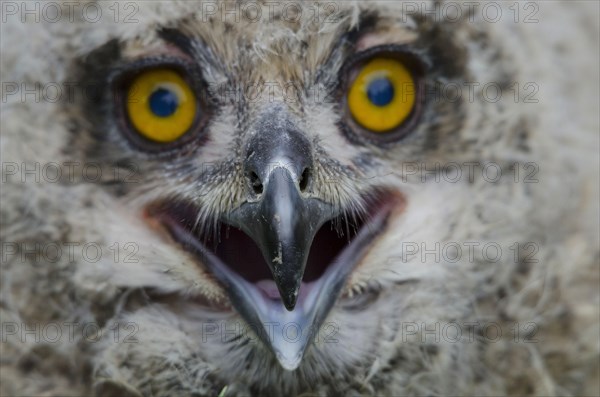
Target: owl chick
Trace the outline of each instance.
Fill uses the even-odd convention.
[[[2,271],[0,299],[2,318],[1,395],[196,396],[279,395],[599,395],[599,314],[598,3],[581,1],[523,2],[376,1],[264,2],[152,2],[2,3]]]

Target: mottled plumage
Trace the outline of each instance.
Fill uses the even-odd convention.
[[[212,13],[201,1],[136,2],[136,24],[113,19],[109,2],[99,2],[105,17],[95,24],[78,17],[72,21],[25,23],[12,15],[2,26],[2,82],[75,84],[74,91],[57,101],[24,99],[4,88],[1,119],[3,168],[1,230],[3,248],[0,305],[2,317],[2,395],[143,395],[147,396],[234,395],[598,395],[599,348],[598,145],[598,4],[594,2],[535,2],[535,24],[522,21],[529,10],[522,8],[518,24],[509,3],[502,3],[503,18],[493,23],[484,18],[485,1],[454,19],[442,2],[418,2],[416,13],[402,1],[344,1],[329,3],[304,3],[300,17],[282,14],[285,5],[262,4],[262,16],[252,21],[241,9],[235,14]],[[212,274],[147,215],[153,203],[190,201],[203,208],[194,221],[209,234],[218,232],[218,218],[242,204],[246,182],[243,163],[248,142],[257,132],[289,127],[301,132],[310,144],[314,160],[309,195],[331,204],[349,217],[365,215],[365,194],[384,187],[402,195],[381,235],[372,243],[325,320],[325,326],[295,371],[286,371],[248,328]],[[144,152],[130,144],[116,115],[112,84],[119,71],[147,57],[177,57],[194,66],[187,73],[201,75],[204,86],[197,87],[213,110],[204,133],[167,153]],[[403,45],[424,61],[426,97],[420,119],[403,139],[384,143],[341,127],[344,114],[343,69],[353,54],[384,44]],[[35,340],[10,331],[8,322],[20,328],[60,324],[64,335],[59,341]],[[63,172],[60,181],[24,176],[22,170],[57,163]],[[103,255],[95,262],[83,248],[86,243],[101,247]],[[47,246],[55,243],[64,249],[57,260],[48,260]],[[103,331],[97,341],[84,337],[88,323]],[[494,91],[484,92],[487,82],[502,88],[502,99],[493,101]],[[486,248],[490,243],[502,247],[500,258]],[[454,98],[448,90],[462,86],[462,96]],[[74,323],[70,339],[64,323]],[[77,243],[70,258],[66,246]],[[463,251],[454,261],[455,244]],[[235,10],[236,3],[218,4]],[[227,330],[238,337],[227,340]],[[456,164],[463,174],[455,178]]]

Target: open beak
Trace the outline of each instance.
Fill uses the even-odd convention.
[[[388,196],[373,194],[369,198],[372,204],[361,222],[348,220],[331,204],[311,196],[313,160],[310,144],[302,134],[292,128],[263,130],[248,141],[244,166],[247,178],[247,199],[233,211],[222,215],[221,235],[212,241],[198,234],[190,224],[197,211],[187,214],[177,204],[170,209],[171,216],[163,217],[174,238],[190,251],[197,255],[224,287],[234,307],[276,357],[283,368],[293,370],[298,367],[307,348],[340,294],[349,276],[374,239],[383,229],[393,206]],[[349,227],[345,236],[340,235],[340,223],[345,219]]]
[[[319,228],[334,215],[332,206],[317,199],[302,197],[293,177],[287,169],[277,167],[270,173],[268,183],[260,201],[244,204],[225,217],[228,223],[242,230],[252,238],[260,249],[271,272],[283,303],[287,310],[291,311],[295,308],[312,241]]]
[[[388,215],[393,207],[389,202],[383,202],[376,212],[364,223],[349,242],[338,251],[334,259],[327,264],[317,279],[303,280],[302,274],[307,261],[289,262],[283,261],[272,269],[282,268],[282,273],[289,275],[292,281],[288,284],[277,284],[274,273],[272,280],[264,279],[254,282],[247,269],[239,269],[245,266],[253,268],[256,264],[255,252],[249,254],[250,259],[248,263],[237,261],[233,267],[223,260],[230,256],[226,251],[234,248],[238,240],[243,247],[248,247],[248,241],[243,241],[240,230],[236,230],[229,239],[222,234],[222,243],[214,250],[209,249],[210,243],[206,244],[178,222],[170,222],[169,228],[174,238],[180,242],[184,247],[198,256],[224,287],[234,307],[263,342],[273,353],[283,368],[293,370],[298,367],[310,342],[317,334],[331,308],[338,298],[350,274],[366,252],[371,243],[384,229]],[[315,243],[311,249],[311,257],[317,256],[320,250],[325,251],[323,244],[327,244],[333,232],[328,224],[319,230],[317,237],[322,234],[325,241],[319,244]],[[293,296],[294,308],[290,311],[285,304],[283,296]],[[307,254],[300,253],[297,257],[301,258]],[[273,245],[268,239],[264,244]],[[238,257],[243,256],[244,252],[238,252]],[[318,258],[314,258],[314,263],[319,263]]]

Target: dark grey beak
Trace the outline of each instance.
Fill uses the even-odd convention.
[[[283,303],[288,311],[292,311],[295,307],[310,249],[314,236],[322,225],[334,216],[332,206],[310,196],[313,161],[310,142],[289,123],[285,128],[275,128],[260,131],[249,140],[246,150],[247,154],[244,164],[248,193],[246,202],[226,216],[226,222],[241,229],[253,239],[260,249],[271,271]]]

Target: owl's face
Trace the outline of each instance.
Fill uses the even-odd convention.
[[[73,233],[84,241],[96,241],[110,253],[115,244],[133,254],[120,260],[80,261],[73,276],[87,295],[94,290],[105,299],[99,306],[122,302],[117,310],[103,316],[124,326],[134,323],[136,343],[118,343],[109,337],[95,347],[98,378],[141,390],[210,390],[217,393],[226,385],[249,390],[307,391],[327,381],[333,391],[342,384],[375,387],[369,374],[393,361],[413,372],[410,362],[403,363],[397,345],[404,322],[448,321],[469,310],[476,281],[468,273],[494,255],[479,255],[486,241],[518,241],[521,213],[529,210],[527,199],[513,209],[511,227],[501,220],[514,192],[511,151],[527,156],[527,122],[513,101],[485,101],[481,91],[487,81],[506,86],[517,79],[508,55],[500,62],[500,42],[479,18],[448,21],[402,7],[402,2],[336,2],[329,5],[294,3],[294,7],[260,5],[261,13],[232,4],[219,4],[215,13],[195,3],[141,3],[143,23],[85,27],[82,40],[95,48],[75,57],[67,70],[78,83],[95,86],[95,94],[63,106],[60,113],[69,121],[65,158],[97,165],[103,170],[101,180],[82,180],[68,200],[72,224],[92,224],[94,229],[75,227]],[[482,169],[491,160],[505,173],[492,183]],[[462,256],[440,250],[452,242],[464,249]],[[448,93],[458,85],[464,90],[460,98]],[[238,9],[237,14],[222,13],[220,7]],[[419,349],[406,340],[406,349]]]

